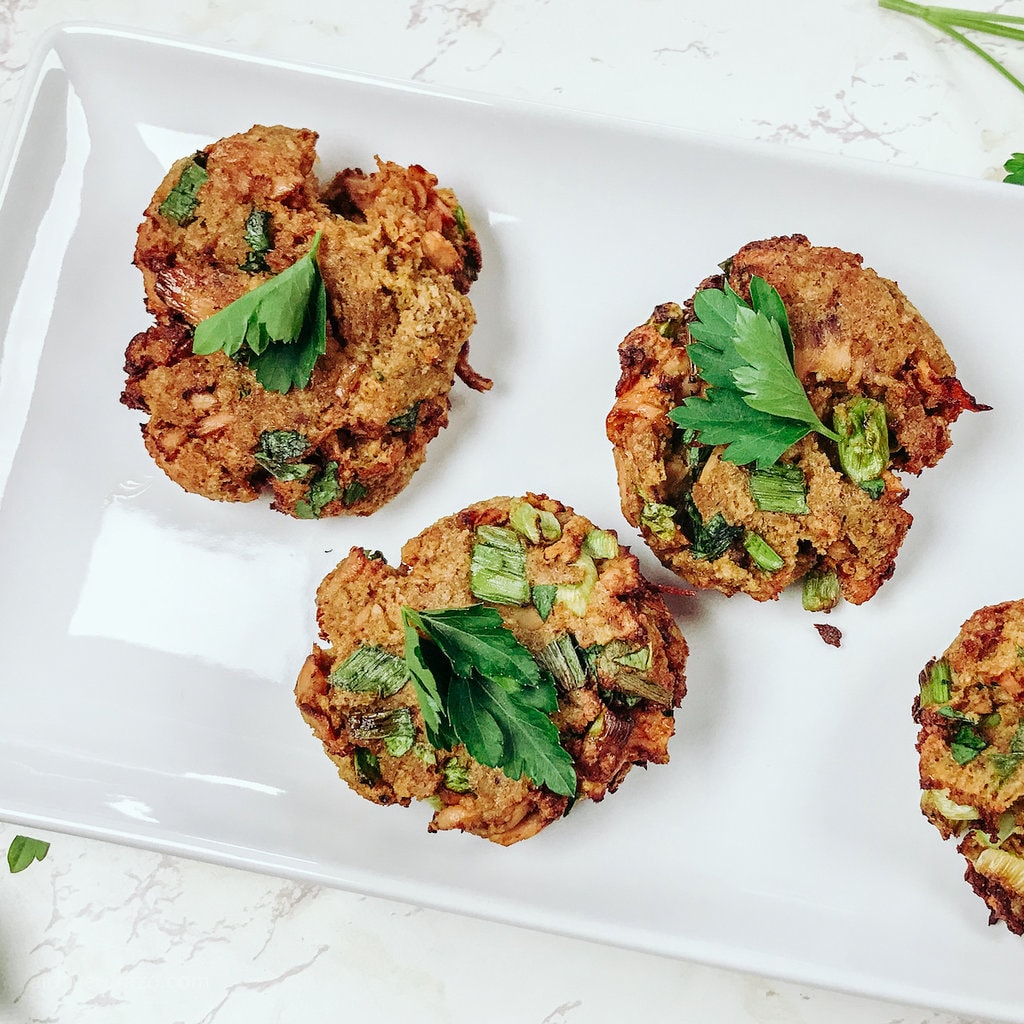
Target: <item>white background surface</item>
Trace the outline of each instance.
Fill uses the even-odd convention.
[[[732,1021],[952,1021],[950,1017],[532,933],[63,836],[54,836],[50,857],[19,876],[0,876],[0,1014],[13,1021],[296,1021],[328,1013],[342,1020],[411,1016],[424,1021],[604,1022],[626,1018]],[[162,31],[244,51],[645,119],[979,177],[995,177],[1010,150],[1024,148],[1024,99],[970,54],[938,40],[921,25],[875,9],[869,2],[824,5],[789,0],[771,5],[738,0],[701,7],[694,3],[574,4],[290,4],[188,4],[140,14],[135,3],[0,4],[0,113],[5,127],[21,69],[41,32],[56,21],[84,18]],[[1024,67],[1024,53],[1009,49],[1011,63]],[[0,830],[3,848],[16,829]]]

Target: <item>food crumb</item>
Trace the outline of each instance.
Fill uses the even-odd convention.
[[[838,648],[841,644],[842,636],[841,631],[836,627],[830,624],[824,623],[815,623],[814,626],[825,643]]]

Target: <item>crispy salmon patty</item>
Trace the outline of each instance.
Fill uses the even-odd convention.
[[[912,710],[919,729],[917,744],[922,792],[921,810],[945,838],[955,837],[966,862],[965,878],[990,909],[990,922],[1003,921],[1013,932],[1024,935],[1024,601],[1016,600],[981,608],[964,623],[957,637],[943,655],[929,662],[920,675],[920,693]]]
[[[304,664],[295,689],[297,706],[345,781],[361,796],[382,805],[427,800],[436,808],[429,830],[459,829],[506,846],[536,834],[584,796],[597,801],[616,789],[634,764],[667,763],[674,710],[685,695],[686,644],[660,593],[641,576],[638,561],[608,532],[546,495],[483,501],[435,523],[403,546],[400,566],[390,566],[378,553],[356,548],[320,583],[316,611],[324,646],[316,645]],[[517,736],[528,725],[534,738],[548,730],[548,760],[563,761],[557,783],[537,784],[529,759],[528,770],[509,769]],[[421,635],[425,624],[442,623],[455,638],[490,618],[490,627],[469,645],[493,654],[497,644],[506,654],[468,668],[445,659],[467,654],[463,647],[433,646]],[[430,668],[453,726],[438,740],[437,706],[423,708],[423,666]],[[489,757],[476,724],[484,714],[497,714],[496,756]],[[511,645],[520,659],[511,679],[502,667]],[[507,714],[495,712],[495,703],[507,706],[509,691],[517,707]]]
[[[141,428],[147,449],[160,468],[186,491],[223,501],[252,501],[269,489],[275,509],[300,518],[371,513],[401,491],[424,460],[428,443],[447,423],[454,376],[483,391],[491,384],[470,369],[466,353],[476,316],[466,294],[480,268],[480,245],[457,199],[423,168],[379,161],[373,174],[344,169],[322,188],[314,172],[317,134],[307,129],[256,126],[177,161],[157,189],[138,232],[135,261],[142,273],[147,307],[156,323],[133,339],[126,351],[124,404],[148,414]],[[252,365],[252,351],[193,353],[195,327],[310,255],[313,245],[326,294],[325,352],[317,359],[307,384],[283,391],[263,385]]]
[[[813,431],[792,445],[771,468],[730,462],[724,445],[706,445],[674,424],[668,413],[709,389],[688,354],[696,318],[693,297],[683,306],[670,302],[657,307],[649,320],[629,333],[619,347],[621,374],[605,429],[613,447],[623,512],[661,562],[692,584],[732,594],[743,591],[758,600],[775,599],[792,582],[803,579],[814,585],[811,610],[827,610],[840,596],[857,605],[869,599],[894,572],[896,556],[913,518],[902,506],[907,492],[896,473],[917,473],[936,464],[950,445],[949,425],[965,410],[983,408],[964,390],[942,342],[896,285],[863,266],[861,256],[812,244],[802,235],[751,242],[723,264],[726,272],[704,281],[697,290],[731,290],[748,303],[755,278],[775,287],[786,309],[792,344],[792,368],[815,413],[829,427],[841,416],[848,426],[859,414],[873,428],[884,453],[871,481],[851,479],[835,442]]]

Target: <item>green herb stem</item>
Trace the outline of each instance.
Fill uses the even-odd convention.
[[[878,0],[881,7],[918,18],[954,39],[976,54],[997,71],[1020,91],[1024,93],[1024,84],[997,59],[958,30],[962,28],[1016,41],[1024,41],[1024,28],[1011,27],[1017,25],[1024,26],[1024,17],[1018,16],[980,12],[963,9],[914,3],[910,0]]]

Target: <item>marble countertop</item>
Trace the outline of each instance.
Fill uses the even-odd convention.
[[[835,1024],[966,1023],[962,1018],[496,924],[88,839],[0,823],[0,846],[24,830],[52,842],[48,858],[18,875],[0,875],[0,1022],[166,1022],[197,1024],[315,1019],[556,1024],[600,1024],[624,1019],[713,1021],[723,1024],[829,1021]],[[285,6],[260,0],[187,0],[145,7],[135,0],[0,0],[0,135],[8,128],[25,66],[45,30],[63,21],[87,21],[164,33],[243,52],[533,101],[971,177],[999,179],[1007,155],[1024,147],[1024,98],[977,58],[917,22],[878,9],[871,0],[719,0],[637,0],[627,5],[591,0],[379,0],[374,4],[297,0]],[[992,47],[1022,70],[1024,48]],[[998,4],[1005,13],[1024,13],[1024,0]]]

